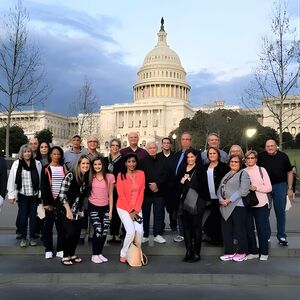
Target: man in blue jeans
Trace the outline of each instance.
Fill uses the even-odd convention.
[[[286,199],[286,194],[291,198],[293,193],[292,186],[293,177],[292,172],[292,167],[289,159],[287,155],[279,150],[275,140],[271,139],[266,141],[265,147],[265,151],[258,155],[258,165],[264,167],[267,171],[269,175],[272,185],[272,194],[273,204],[275,212],[277,223],[277,238],[280,245],[287,246],[288,244],[285,231],[286,217],[285,213]],[[271,229],[269,229],[269,238],[271,234]]]

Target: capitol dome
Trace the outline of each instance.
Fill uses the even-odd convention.
[[[137,82],[134,86],[134,101],[137,103],[146,103],[150,101],[160,102],[179,101],[189,102],[189,95],[190,87],[186,81],[186,73],[176,52],[171,49],[170,48],[167,43],[167,34],[164,28],[164,21],[162,17],[160,30],[157,34],[158,36],[158,42],[154,49],[147,54],[141,67],[137,74],[138,78]]]

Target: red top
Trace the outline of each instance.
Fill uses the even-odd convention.
[[[120,208],[129,212],[129,213],[133,210],[139,213],[141,210],[144,197],[145,181],[145,176],[143,171],[137,170],[133,179],[126,173],[126,179],[121,180],[121,173],[119,173],[117,179],[116,188],[118,193],[117,208]]]

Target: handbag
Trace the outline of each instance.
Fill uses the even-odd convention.
[[[251,190],[249,190],[249,194],[248,192],[247,196],[242,197],[242,199],[243,203],[246,208],[252,207],[258,205],[259,201],[256,195],[256,192]],[[243,171],[240,174],[239,181],[241,185],[241,178]]]
[[[289,196],[287,194],[286,198],[286,202],[285,211],[289,211],[292,206],[291,203]]]
[[[256,206],[259,202],[259,201],[256,195],[255,191],[249,190],[249,192],[247,196],[243,197],[242,198],[243,203],[245,207],[251,207]]]
[[[137,246],[136,246],[134,242],[132,242],[129,247],[126,254],[126,260],[128,264],[132,267],[140,267],[146,265],[147,265],[148,261],[147,256],[143,253],[141,248]]]
[[[190,187],[187,193],[183,203],[183,210],[184,210],[193,215],[196,215],[198,212],[197,208],[198,194],[196,190]]]

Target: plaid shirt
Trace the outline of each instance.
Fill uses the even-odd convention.
[[[22,174],[21,172],[22,180],[22,187],[20,191],[19,190],[20,194],[27,196],[33,196],[38,194],[38,191],[34,192],[32,184],[31,176],[31,172],[24,169],[22,169]]]
[[[67,195],[67,193],[70,187],[71,183],[73,179],[73,175],[70,171],[69,173],[67,173],[63,181],[62,182],[59,194],[59,199],[62,204],[65,202],[68,202]]]

